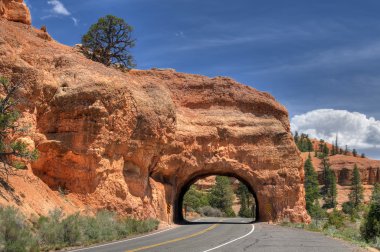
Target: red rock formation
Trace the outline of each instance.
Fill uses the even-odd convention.
[[[31,23],[31,16],[29,10],[23,1],[24,0],[0,0],[0,17],[2,17],[8,20],[12,21],[19,22],[30,25]]]
[[[40,152],[40,159],[31,165],[32,172],[53,190],[66,190],[73,199],[80,201],[79,208],[85,206],[95,210],[104,208],[140,218],[155,217],[167,221],[166,204],[173,204],[174,217],[178,219],[182,191],[195,179],[209,175],[233,175],[246,182],[256,194],[261,220],[280,220],[286,216],[295,221],[310,221],[305,209],[302,160],[291,136],[287,110],[268,94],[243,85],[224,77],[209,78],[197,75],[178,73],[172,70],[154,70],[146,71],[134,70],[124,73],[89,60],[73,48],[40,38],[39,31],[22,24],[0,20],[0,74],[24,84],[22,92],[23,102],[20,107],[23,112],[23,123],[30,125],[30,137]]]

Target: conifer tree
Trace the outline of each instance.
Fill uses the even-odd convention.
[[[132,38],[133,27],[131,26],[122,19],[112,15],[108,15],[100,18],[97,22],[91,26],[89,30],[82,38],[82,42],[85,55],[89,58],[108,66],[117,64],[127,69],[129,69],[135,66],[133,58],[129,50],[135,46],[135,39]]]
[[[364,219],[363,223],[361,227],[361,232],[363,237],[367,242],[372,241],[374,241],[376,237],[380,237],[380,185],[378,182],[374,187],[368,213],[366,215]]]
[[[324,152],[324,140],[322,139],[320,139],[319,146],[319,152],[322,153]]]
[[[348,147],[347,145],[345,146],[344,155],[348,155],[349,152]]]
[[[350,202],[353,207],[356,208],[362,203],[364,197],[363,194],[363,188],[361,183],[361,179],[359,170],[356,164],[355,164],[353,172],[353,174],[351,186],[351,192],[349,196]]]
[[[340,147],[339,149],[338,140],[338,133],[336,136],[335,144],[334,148],[335,146],[334,150],[335,148],[335,154],[333,155],[340,154],[339,151]]]
[[[211,190],[209,197],[209,202],[212,207],[217,208],[224,212],[227,216],[231,217],[235,216],[235,215],[232,209],[234,194],[232,187],[231,187],[229,178],[224,176],[216,176],[216,184]]]
[[[326,143],[324,143],[323,148],[323,152],[324,156],[328,156],[330,151],[329,150],[329,149]]]
[[[331,170],[330,165],[328,159],[328,157],[325,157],[322,162],[323,167],[324,183],[323,187],[322,188],[322,192],[323,198],[325,202],[324,207],[329,208],[335,208],[337,203],[336,201],[337,193],[336,180],[335,173]]]
[[[248,189],[244,184],[239,181],[239,186],[237,192],[237,196],[239,197],[240,201],[240,209],[238,214],[242,217],[249,218],[253,217],[253,210],[251,206],[250,208],[250,201],[249,199],[250,193]]]
[[[355,149],[353,149],[352,154],[355,158],[357,155],[357,150]]]
[[[313,145],[310,139],[308,137],[307,140],[307,151],[310,152],[314,151]]]
[[[299,135],[298,131],[295,131],[294,140],[297,145],[299,141]]]
[[[336,155],[335,145],[333,144],[332,143],[331,155]]]
[[[317,205],[319,207],[318,200],[320,196],[319,193],[319,189],[318,176],[314,169],[310,155],[306,161],[304,166],[305,176],[304,187],[305,185],[305,192],[306,208],[309,214],[312,215]]]

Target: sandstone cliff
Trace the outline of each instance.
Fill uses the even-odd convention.
[[[55,206],[71,211],[95,211],[99,209],[108,209],[126,215],[142,218],[152,217],[167,220],[167,204],[174,204],[170,215],[178,219],[182,193],[189,184],[197,178],[215,174],[234,175],[246,181],[255,192],[259,204],[261,220],[279,220],[286,216],[295,221],[310,221],[305,209],[302,160],[291,136],[287,111],[270,95],[240,84],[228,78],[222,77],[210,78],[198,75],[178,73],[172,70],[135,70],[125,73],[88,60],[77,50],[47,39],[37,30],[27,25],[0,19],[0,74],[24,84],[20,109],[23,113],[22,124],[29,126],[29,139],[40,151],[40,158],[32,164],[23,181],[13,177],[10,182],[11,189],[2,195],[12,194],[20,201],[15,203],[10,196],[0,197],[0,204],[17,204],[20,209],[36,214],[45,214]],[[37,207],[29,197],[32,192],[35,198],[41,198],[41,207]],[[18,188],[26,185],[26,190]]]

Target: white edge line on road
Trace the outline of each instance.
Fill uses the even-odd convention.
[[[127,242],[129,241],[138,239],[154,235],[168,231],[178,227],[172,227],[170,228],[156,232],[149,234],[132,238],[128,239],[122,240],[117,241],[104,244],[93,246],[77,249],[71,250],[67,250],[70,252],[74,252],[86,250],[107,246],[120,243]]]
[[[254,232],[254,224],[252,224],[252,228],[250,232],[242,236],[230,241],[215,247],[201,252],[207,252],[212,251],[219,248],[234,242],[238,240],[242,239],[248,236]]]

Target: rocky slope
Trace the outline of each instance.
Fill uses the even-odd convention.
[[[116,211],[121,214],[142,218],[152,217],[167,220],[167,204],[173,204],[171,215],[181,212],[179,208],[181,193],[191,181],[199,177],[216,174],[232,174],[246,181],[256,192],[262,220],[279,220],[286,216],[295,221],[310,221],[305,209],[302,160],[291,136],[287,110],[271,96],[224,77],[209,78],[197,75],[178,73],[172,70],[135,70],[125,73],[88,60],[77,49],[68,47],[51,40],[47,33],[20,22],[11,22],[5,19],[16,20],[10,17],[6,9],[0,20],[0,74],[15,82],[20,82],[24,85],[19,95],[23,99],[19,107],[23,116],[20,124],[29,126],[28,141],[40,151],[40,157],[21,178],[11,178],[8,189],[1,188],[0,204],[15,204],[27,214],[45,214],[54,207],[60,207],[66,211],[77,211],[91,212],[101,209]],[[15,1],[1,0],[2,4]]]

